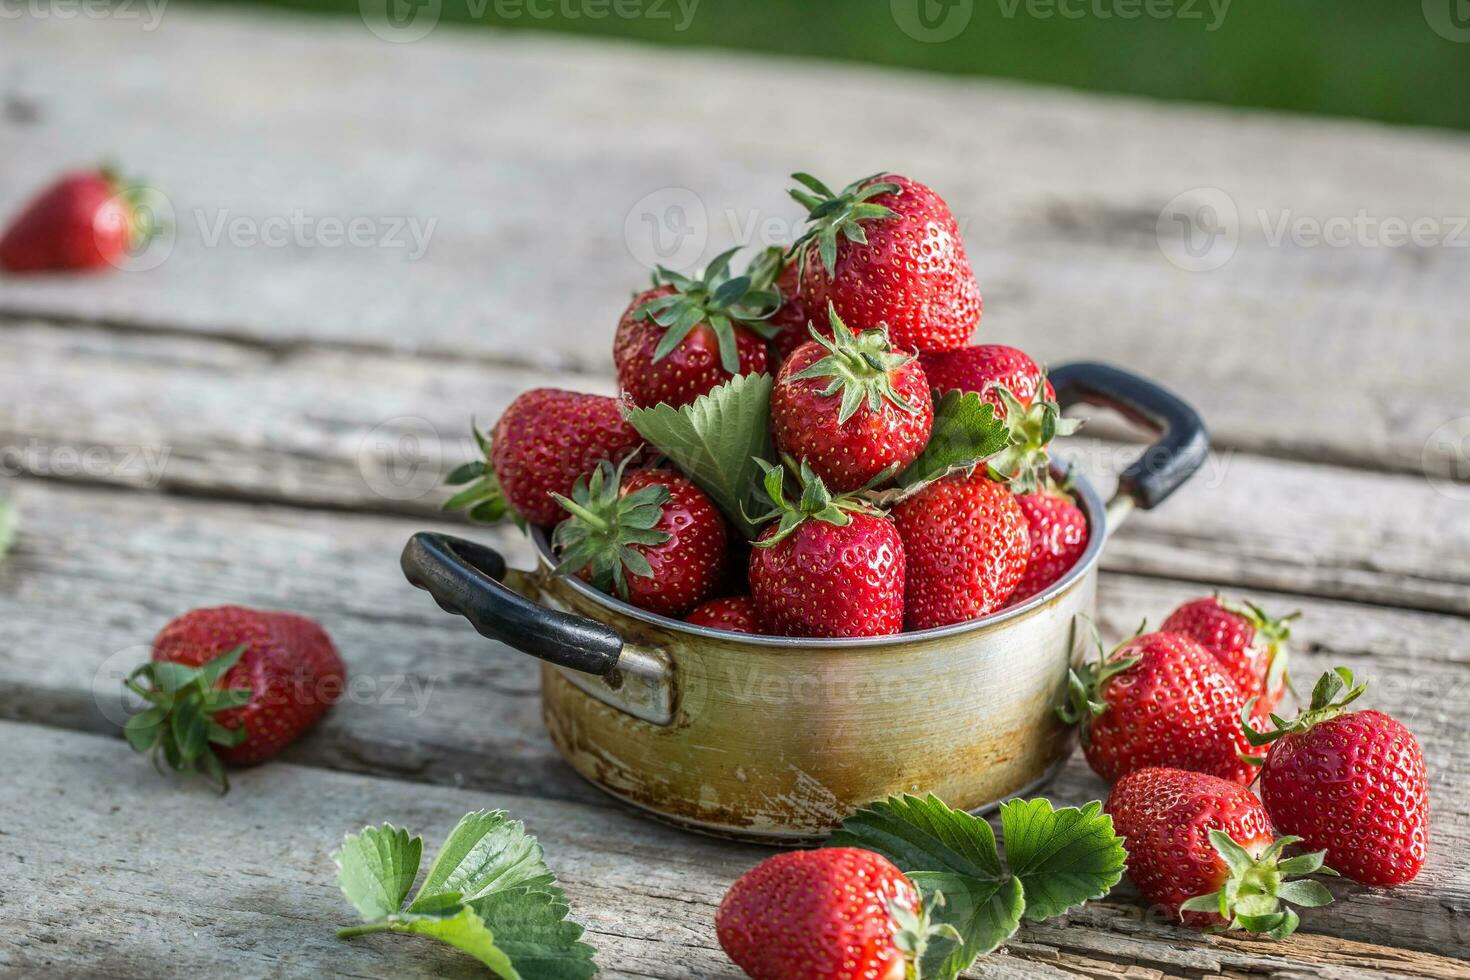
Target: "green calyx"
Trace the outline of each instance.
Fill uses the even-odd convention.
[[[1215,927],[1216,931],[1243,930],[1281,940],[1294,932],[1300,922],[1297,913],[1283,904],[1288,903],[1304,907],[1319,907],[1333,902],[1333,896],[1321,883],[1309,880],[1287,880],[1292,875],[1320,874],[1336,876],[1336,872],[1324,865],[1325,850],[1281,859],[1284,848],[1299,841],[1300,837],[1288,836],[1278,839],[1256,857],[1221,830],[1209,831],[1210,842],[1229,869],[1229,877],[1218,891],[1190,899],[1181,905],[1181,910],[1218,914],[1227,924]]]
[[[1262,732],[1252,728],[1251,717],[1257,698],[1250,698],[1242,708],[1242,723],[1247,741],[1252,747],[1261,748],[1289,734],[1299,734],[1320,723],[1342,714],[1367,690],[1367,682],[1357,684],[1353,674],[1348,668],[1338,667],[1321,675],[1314,687],[1309,706],[1293,720],[1289,721],[1273,713],[1270,717],[1274,730]],[[1259,766],[1264,761],[1263,757],[1241,754],[1241,759]]]
[[[134,750],[148,754],[161,773],[164,765],[180,773],[200,772],[212,779],[223,793],[230,787],[223,765],[210,746],[214,744],[231,747],[241,745],[248,735],[243,725],[231,729],[216,721],[215,713],[244,706],[254,696],[250,688],[219,688],[220,679],[237,663],[247,648],[242,645],[218,656],[198,668],[170,662],[150,661],[138,667],[123,681],[125,686],[148,703],[148,707],[128,719],[123,732]]]
[[[798,466],[790,457],[785,457],[785,468],[757,459],[765,474],[763,486],[774,507],[766,513],[749,519],[761,525],[773,520],[779,521],[776,533],[753,543],[756,548],[772,548],[783,540],[805,521],[816,520],[836,526],[846,526],[855,512],[881,517],[883,512],[855,495],[833,496],[804,459]],[[785,484],[788,470],[794,475],[801,493],[794,504],[785,496]]]
[[[896,217],[896,212],[885,206],[872,203],[870,199],[886,193],[901,194],[903,189],[896,182],[876,180],[881,174],[866,177],[849,185],[839,193],[835,193],[819,180],[806,173],[796,173],[791,176],[807,190],[791,189],[789,194],[807,209],[809,226],[791,247],[794,254],[798,251],[804,272],[808,242],[814,242],[828,276],[834,275],[839,236],[858,244],[867,244],[867,238],[861,222]]]
[[[1080,420],[1062,418],[1060,404],[1045,398],[1046,377],[1044,371],[1038,375],[1036,393],[1030,405],[1025,407],[1006,386],[993,382],[986,387],[986,391],[995,390],[1004,407],[1004,423],[1009,433],[1009,444],[988,461],[991,479],[1007,483],[1016,494],[1030,493],[1047,486],[1050,463],[1049,446],[1056,437],[1070,435],[1081,425]]]
[[[509,515],[523,531],[526,527],[525,519],[509,507],[491,462],[492,442],[489,434],[482,434],[472,420],[472,436],[483,457],[483,460],[467,462],[455,468],[445,479],[446,485],[464,487],[455,493],[441,506],[446,511],[464,510],[473,521],[493,525]]]
[[[564,575],[587,571],[591,583],[600,590],[628,599],[627,573],[649,578],[653,575],[652,566],[637,546],[656,546],[669,541],[672,535],[656,528],[672,495],[665,485],[651,485],[627,494],[621,494],[622,474],[632,454],[615,468],[604,460],[589,477],[578,478],[571,499],[556,493],[551,495],[570,515],[553,531],[553,543],[561,559],[554,573]]]
[[[1266,691],[1277,691],[1283,683],[1289,683],[1288,670],[1288,641],[1291,634],[1290,622],[1302,616],[1300,610],[1279,618],[1272,618],[1259,606],[1247,600],[1238,603],[1216,598],[1222,609],[1247,620],[1255,630],[1255,642],[1266,646],[1268,661]]]
[[[905,980],[923,980],[923,965],[933,943],[937,941],[950,945],[960,945],[964,940],[957,928],[948,922],[938,923],[932,920],[933,911],[945,907],[945,898],[942,892],[934,891],[924,897],[915,910],[891,900],[886,906],[893,923],[892,933],[895,945],[905,957]]]
[[[98,166],[98,173],[123,205],[127,213],[128,229],[128,249],[131,254],[137,254],[147,247],[152,240],[167,229],[155,213],[150,201],[151,192],[146,185],[138,181],[130,181],[122,177],[118,168],[109,162]]]
[[[739,247],[728,250],[715,258],[699,278],[690,278],[661,266],[656,270],[653,280],[655,287],[670,285],[675,291],[646,301],[634,310],[633,317],[650,320],[665,331],[655,349],[653,359],[655,363],[667,356],[700,324],[707,323],[717,339],[722,368],[733,376],[740,372],[735,326],[742,326],[767,339],[775,333],[774,327],[763,322],[780,308],[782,300],[763,266],[734,277],[729,264]]]
[[[1064,724],[1080,726],[1080,736],[1085,744],[1090,738],[1090,726],[1087,722],[1106,713],[1108,706],[1103,697],[1103,688],[1113,678],[1135,667],[1141,660],[1140,656],[1115,657],[1128,641],[1108,653],[1105,647],[1095,624],[1088,620],[1098,657],[1095,663],[1085,663],[1068,671],[1068,691],[1055,711]],[[1136,636],[1142,633],[1145,627],[1141,624]]]
[[[894,372],[915,360],[915,355],[893,352],[885,330],[868,328],[856,336],[841,320],[833,307],[829,303],[829,318],[833,334],[830,340],[812,327],[812,338],[827,351],[827,355],[785,380],[830,379],[830,383],[820,393],[824,398],[841,394],[838,424],[846,423],[865,404],[870,412],[879,412],[885,400],[909,414],[918,414],[920,409],[900,396],[893,386]]]

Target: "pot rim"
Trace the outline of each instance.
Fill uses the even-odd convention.
[[[1085,476],[1073,473],[1073,488],[1090,528],[1088,545],[1081,557],[1063,577],[1046,589],[1017,606],[1005,608],[980,618],[926,630],[876,636],[833,638],[788,637],[741,633],[690,624],[685,621],[652,613],[602,592],[578,578],[563,575],[560,581],[584,597],[621,615],[669,630],[729,642],[734,641],[753,646],[795,649],[837,650],[917,644],[1003,624],[1026,615],[1068,590],[1095,568],[1107,536],[1107,509],[1102,499]],[[557,565],[548,534],[542,527],[533,527],[531,535],[541,567],[547,571]]]

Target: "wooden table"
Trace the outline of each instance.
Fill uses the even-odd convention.
[[[609,977],[734,977],[713,935],[713,910],[727,885],[766,851],[682,834],[636,817],[577,780],[542,732],[534,665],[477,637],[403,582],[395,559],[409,532],[439,523],[437,477],[469,456],[468,417],[492,420],[516,392],[541,383],[609,391],[611,329],[652,245],[644,215],[691,232],[704,258],[752,229],[783,233],[799,215],[782,193],[794,168],[843,179],[890,166],[940,188],[962,220],[986,300],[983,337],[1020,344],[1048,362],[1097,357],[1128,365],[1184,392],[1210,421],[1217,451],[1202,474],[1159,511],[1134,517],[1105,553],[1101,624],[1112,636],[1214,587],[1305,612],[1295,646],[1298,678],[1341,663],[1375,679],[1369,699],[1415,728],[1432,767],[1431,861],[1417,883],[1390,893],[1348,884],[1287,943],[1203,937],[1148,918],[1128,885],[1064,920],[1031,927],[975,968],[975,976],[1470,975],[1470,489],[1465,477],[1470,260],[1464,228],[1470,137],[734,55],[679,52],[442,27],[418,44],[384,44],[355,21],[207,14],[169,7],[156,32],[131,19],[9,19],[0,51],[0,212],[9,212],[50,172],[110,154],[166,192],[175,214],[173,251],[157,269],[86,279],[0,280],[0,445],[23,530],[0,570],[0,924],[0,972],[124,977],[232,970],[242,976],[482,976],[468,958],[426,942],[334,939],[350,917],[328,858],[345,833],[387,819],[438,840],[466,810],[504,806],[540,836]],[[119,676],[140,660],[161,623],[189,607],[226,601],[302,610],[328,626],[363,685],[281,761],[241,774],[227,797],[161,780],[118,739]],[[1279,239],[1280,223],[1359,216],[1431,222],[1440,240],[1394,247],[1359,228],[1344,247]],[[1190,258],[1156,232],[1176,212],[1225,221],[1239,217],[1234,252]],[[1131,451],[1121,426],[1100,419],[1073,449],[1093,473],[1114,472]],[[295,216],[315,232],[365,217],[375,245],[337,245],[290,231],[281,245],[246,243]],[[1050,792],[1071,803],[1102,796],[1106,788],[1076,759]],[[379,241],[406,218],[437,222],[422,257]],[[525,560],[513,531],[484,534]]]

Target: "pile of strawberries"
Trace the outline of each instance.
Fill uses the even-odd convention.
[[[542,388],[519,396],[480,442],[487,460],[456,469],[449,482],[469,485],[449,502],[480,521],[508,517],[553,528],[559,568],[650,612],[736,632],[812,637],[887,635],[969,621],[1033,596],[1062,578],[1084,552],[1090,535],[1084,513],[1049,473],[1048,443],[1068,430],[1043,371],[1023,351],[1000,345],[968,345],[982,315],[980,293],[953,215],[935,191],[907,177],[884,173],[836,191],[802,173],[793,195],[808,211],[807,229],[790,250],[769,249],[736,276],[727,251],[696,279],[660,268],[652,287],[634,296],[617,325],[612,345],[621,399]],[[657,407],[709,416],[712,395],[741,377],[772,375],[766,424],[774,438],[764,469],[764,513],[733,507],[708,476],[663,461],[634,424],[640,411]],[[986,424],[995,424],[1001,440],[982,454],[925,467]],[[959,410],[967,392],[973,407],[988,406],[978,420]]]

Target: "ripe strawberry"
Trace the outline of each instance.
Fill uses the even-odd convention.
[[[467,509],[473,519],[490,523],[503,518],[509,506],[517,520],[551,527],[566,516],[551,494],[570,494],[578,478],[590,473],[600,461],[624,458],[643,444],[642,437],[623,418],[617,399],[548,388],[526,391],[515,399],[497,422],[490,439],[473,432],[486,461],[463,464],[448,476],[446,483],[470,485],[446,502],[445,509]]]
[[[45,189],[16,217],[0,239],[0,267],[14,273],[53,271],[97,271],[116,263],[133,248],[142,247],[153,231],[146,212],[138,209],[137,190],[126,185],[106,169],[69,173]]]
[[[644,408],[662,402],[680,407],[737,375],[767,371],[766,336],[775,331],[760,322],[781,302],[774,290],[758,288],[749,275],[731,278],[729,263],[735,248],[715,258],[701,279],[691,279],[661,267],[655,276],[654,287],[637,295],[622,316],[615,335],[613,354],[620,388],[634,404]]]
[[[1157,632],[1136,636],[1107,656],[1098,640],[1099,662],[1082,666],[1071,673],[1068,700],[1057,712],[1067,724],[1080,724],[1081,741],[1090,766],[1109,783],[1136,769],[1163,766],[1205,773],[1246,785],[1256,774],[1256,766],[1239,758],[1248,745],[1239,724],[1246,698],[1218,662],[1193,639],[1176,633]]]
[[[1214,776],[1170,768],[1145,768],[1128,773],[1113,787],[1105,808],[1128,849],[1128,873],[1145,899],[1191,926],[1242,929],[1279,939],[1291,934],[1299,923],[1297,914],[1282,902],[1314,907],[1331,903],[1332,895],[1318,882],[1284,880],[1289,874],[1336,873],[1323,865],[1323,851],[1281,860],[1281,850],[1299,839],[1289,836],[1274,841],[1264,807],[1244,786]]]
[[[705,602],[685,617],[685,621],[693,625],[749,634],[761,634],[763,631],[755,601],[751,596],[743,595],[716,599]]]
[[[168,623],[154,640],[151,661],[134,670],[126,682],[128,687],[150,703],[150,707],[129,719],[124,732],[135,749],[160,757],[179,772],[203,770],[225,789],[229,786],[222,765],[251,765],[273,757],[312,726],[341,695],[345,681],[345,666],[330,638],[315,622],[296,614],[227,606],[191,610]]]
[[[796,349],[783,365],[772,392],[771,418],[779,450],[807,463],[832,491],[842,493],[865,487],[886,471],[894,475],[915,459],[927,444],[933,422],[933,409],[928,384],[914,356],[893,353],[882,329],[866,330],[857,336],[831,311],[832,340],[819,336]]]
[[[683,616],[714,593],[725,575],[728,536],[722,516],[706,494],[685,477],[670,469],[639,470],[624,476],[625,458],[616,469],[608,462],[600,463],[589,478],[578,478],[571,499],[559,494],[551,495],[571,516],[556,527],[552,540],[561,558],[557,574],[577,573],[598,588],[652,612],[668,616]]]
[[[1030,545],[1030,550],[1024,574],[1008,602],[1013,605],[1038,594],[1063,577],[1076,563],[1088,546],[1089,532],[1085,514],[1065,492],[1053,486],[1033,492],[1016,495],[1016,500],[1026,520]]]
[[[760,863],[736,880],[723,899],[716,915],[717,936],[728,957],[754,980],[902,980],[922,958],[927,941],[938,934],[957,941],[953,927],[931,926],[916,888],[889,860],[869,850],[843,847],[781,853]]]
[[[982,466],[967,474],[955,474],[936,481],[899,503],[891,513],[909,559],[905,620],[908,630],[923,630],[978,618],[1003,606],[1023,577],[1030,545],[1024,513],[1009,490],[989,479]]]
[[[1271,745],[1261,771],[1260,794],[1276,829],[1301,836],[1305,846],[1325,848],[1328,861],[1346,876],[1369,885],[1394,886],[1414,880],[1422,867],[1427,853],[1428,787],[1423,754],[1413,734],[1394,718],[1374,710],[1348,712],[1344,709],[1364,692],[1366,684],[1356,686],[1351,672],[1342,667],[1324,674],[1315,685],[1310,706],[1291,723],[1272,715],[1276,730],[1265,733],[1247,729],[1251,746]]]
[[[896,634],[903,628],[905,551],[896,529],[879,511],[854,498],[833,498],[807,464],[801,464],[802,493],[796,506],[787,501],[783,492],[784,470],[766,463],[766,490],[776,508],[765,517],[772,520],[754,544],[750,560],[749,585],[763,624],[777,636],[840,637]]]
[[[885,174],[861,180],[836,193],[808,174],[795,174],[794,178],[809,190],[792,190],[791,195],[809,210],[809,229],[797,240],[796,253],[800,268],[799,294],[808,312],[834,306],[842,320],[866,326],[885,325],[895,347],[933,351],[955,348],[967,343],[981,318],[981,296],[956,223],[945,202],[931,189],[906,177]]]
[[[1281,700],[1286,688],[1287,644],[1290,634],[1290,622],[1299,612],[1274,620],[1253,603],[1230,604],[1213,596],[1189,601],[1177,608],[1163,623],[1162,630],[1190,635],[1218,660],[1247,697],[1257,697],[1253,718],[1265,719]]]
[[[1034,360],[1017,348],[995,343],[962,347],[942,352],[925,352],[919,356],[926,376],[935,390],[942,393],[950,390],[971,391],[980,394],[983,400],[993,405],[999,417],[1005,417],[1006,406],[994,386],[1001,386],[1010,391],[1023,407],[1030,407],[1039,388],[1044,392],[1044,401],[1055,401],[1054,389]]]

